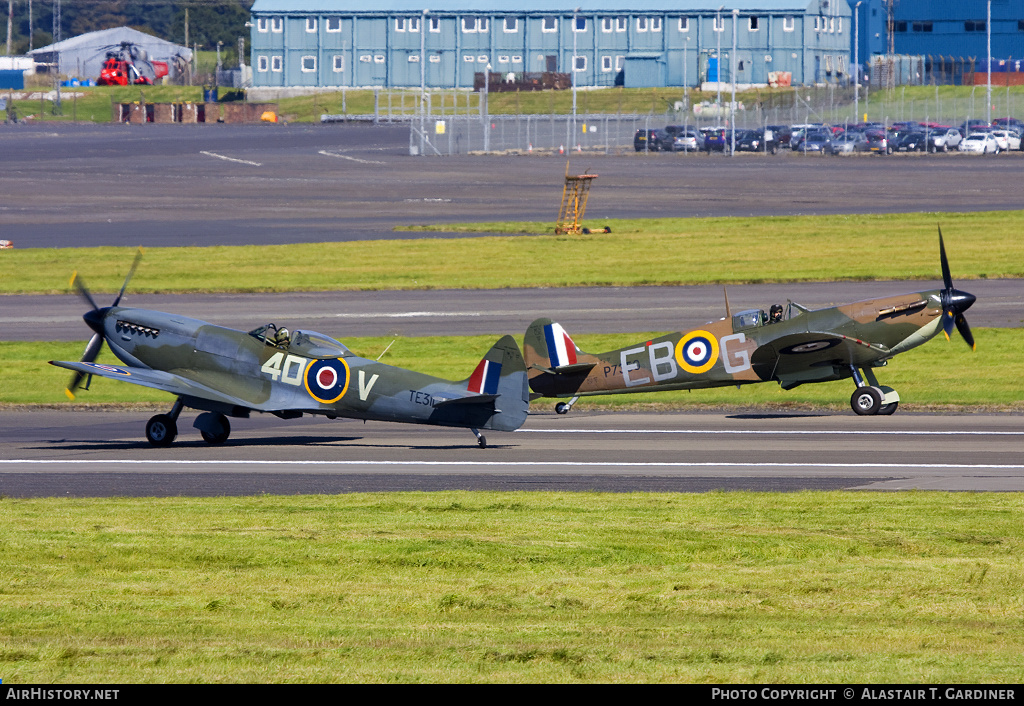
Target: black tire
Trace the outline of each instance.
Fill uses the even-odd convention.
[[[563,402],[556,403],[555,410],[558,415],[563,415],[567,414],[570,408],[567,404]]]
[[[145,429],[146,438],[152,446],[159,447],[166,447],[173,443],[177,434],[176,422],[169,415],[156,415],[147,422]]]
[[[205,431],[201,431],[202,438],[208,443],[212,445],[219,445],[224,443],[229,437],[231,430],[228,418],[223,415],[219,415],[219,420],[224,430],[218,434],[213,434]]]
[[[879,409],[878,414],[881,415],[891,415],[898,409],[899,401],[887,404],[883,404]]]
[[[877,415],[882,405],[883,396],[879,388],[865,386],[857,388],[851,397],[851,407],[856,414],[863,416]]]
[[[484,449],[488,446],[487,445],[486,437],[482,435],[480,435],[478,439],[478,444],[479,448]]]

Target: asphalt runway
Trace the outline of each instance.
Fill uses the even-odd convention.
[[[408,127],[358,124],[302,125],[59,125],[38,123],[31,125],[0,125],[0,237],[14,241],[16,247],[238,245],[420,237],[392,230],[399,225],[469,221],[556,220],[566,168],[565,156],[410,157]],[[869,213],[1019,209],[1024,153],[1008,153],[990,158],[960,154],[876,156],[830,158],[784,153],[777,155],[640,154],[629,151],[619,154],[582,154],[571,157],[570,171],[598,173],[588,201],[587,221],[608,218]]]
[[[793,491],[806,489],[1024,491],[1024,428],[1018,415],[955,415],[903,414],[870,418],[846,414],[769,413],[758,411],[722,414],[552,413],[544,406],[531,415],[523,429],[513,433],[488,432],[488,449],[478,449],[469,430],[314,419],[283,421],[267,416],[233,421],[233,435],[224,446],[207,446],[190,426],[192,413],[181,416],[176,444],[160,450],[149,446],[141,433],[148,412],[30,410],[0,412],[0,492],[8,497],[204,496],[270,494],[323,494],[404,490],[532,490],[694,492],[717,490]]]

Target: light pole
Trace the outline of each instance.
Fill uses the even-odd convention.
[[[854,10],[855,33],[854,42],[854,56],[855,84],[855,112],[854,119],[855,123],[860,123],[859,102],[859,86],[860,78],[859,55],[859,8],[863,1],[861,0],[856,3]]]
[[[425,144],[425,114],[426,110],[425,101],[425,65],[426,61],[425,52],[425,37],[427,29],[427,17],[429,13],[429,9],[424,9],[422,13],[420,27],[420,98],[419,112],[420,114],[420,156],[423,156]]]
[[[490,131],[489,112],[489,74],[492,67],[488,61],[485,68],[484,104],[484,152],[489,153],[489,135]]]
[[[735,120],[736,91],[737,55],[738,14],[739,10],[735,8],[732,11],[733,29],[733,42],[732,51],[730,59],[730,78],[732,89],[732,93],[730,110],[731,122],[731,143],[730,156],[734,156],[735,152],[736,129]]]
[[[724,8],[724,4],[718,8],[716,15],[715,29],[717,36],[716,71],[716,77],[717,93],[716,100],[719,111],[721,110],[721,36],[724,29],[724,25],[722,21],[721,12]]]
[[[572,127],[571,132],[573,141],[579,139],[576,133],[577,105],[577,40],[578,28],[577,24],[578,20],[577,14],[582,10],[578,6],[574,11],[572,24],[573,52],[571,71],[572,101]]]
[[[986,22],[988,65],[986,99],[986,122],[991,125],[991,116],[992,75],[991,29],[991,0],[987,0],[987,20]]]

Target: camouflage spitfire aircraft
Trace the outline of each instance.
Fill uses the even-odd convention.
[[[714,387],[776,381],[786,390],[808,383],[853,378],[857,387],[850,400],[854,412],[860,415],[893,414],[901,399],[892,388],[879,385],[872,368],[885,366],[890,358],[924,343],[942,330],[948,340],[954,324],[972,350],[976,345],[963,313],[977,298],[953,287],[940,230],[940,256],[944,289],[910,293],[815,310],[790,302],[787,312],[779,305],[772,306],[772,316],[759,309],[742,311],[698,329],[668,335],[595,356],[578,349],[561,325],[548,319],[538,319],[529,326],[524,339],[524,353],[534,396],[572,398],[555,406],[558,414],[566,414],[580,396]]]
[[[486,354],[467,380],[449,381],[355,356],[347,347],[328,336],[311,331],[289,332],[270,323],[247,333],[168,313],[118,306],[138,262],[138,258],[112,306],[100,308],[79,278],[73,276],[72,283],[93,308],[82,317],[95,333],[88,344],[81,362],[50,361],[54,365],[75,371],[66,393],[72,398],[83,381],[97,375],[170,392],[178,397],[169,413],[151,417],[144,431],[152,446],[169,446],[176,438],[178,417],[184,406],[203,411],[193,423],[207,443],[222,444],[230,434],[229,417],[247,417],[253,411],[270,413],[287,420],[306,414],[470,428],[483,449],[487,441],[478,429],[513,431],[525,422],[529,401],[526,370],[519,347],[512,336],[502,337]],[[94,362],[105,340],[124,365],[103,365]]]

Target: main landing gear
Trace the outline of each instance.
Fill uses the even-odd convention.
[[[555,409],[556,413],[562,415],[567,414],[578,400],[580,396],[574,396],[568,403],[560,402],[556,404]]]
[[[179,399],[175,403],[169,413],[154,416],[147,423],[145,429],[146,438],[153,447],[166,447],[173,443],[177,435],[177,420],[183,408],[183,402]],[[216,445],[224,443],[230,435],[230,425],[226,416],[220,413],[204,412],[197,417],[193,426],[199,430],[203,439],[209,444]]]
[[[852,375],[857,387],[851,398],[851,406],[854,412],[859,415],[892,415],[898,407],[899,401],[898,393],[890,387],[880,386],[871,368],[865,368],[861,372],[855,366],[851,366]]]

